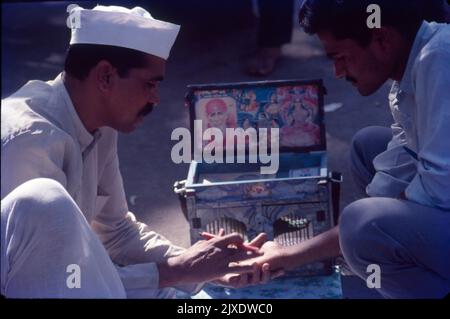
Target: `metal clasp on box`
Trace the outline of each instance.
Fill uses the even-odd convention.
[[[182,180],[180,181],[176,181],[173,186],[173,190],[175,194],[179,195],[181,197],[185,197],[194,193],[195,193],[195,190],[186,188],[186,184],[187,180]]]
[[[176,181],[173,186],[173,192],[179,195],[184,195],[186,193],[186,189],[185,187],[187,180],[183,180],[179,181]]]

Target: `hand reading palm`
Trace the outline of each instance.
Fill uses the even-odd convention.
[[[249,244],[256,247],[260,247],[260,252],[264,255],[259,255],[253,254],[249,259],[238,262],[239,265],[252,265],[254,269],[253,273],[241,274],[228,274],[215,281],[215,283],[226,286],[237,288],[243,287],[248,285],[261,284],[267,283],[271,279],[276,278],[284,274],[283,265],[282,267],[280,249],[282,246],[272,241],[266,242],[267,235],[261,234],[254,239]]]

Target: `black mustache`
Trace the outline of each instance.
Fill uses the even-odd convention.
[[[151,113],[154,107],[154,104],[152,103],[150,103],[146,105],[138,114],[138,116],[140,116],[144,117],[150,113]]]

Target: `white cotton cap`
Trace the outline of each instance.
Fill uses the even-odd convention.
[[[109,45],[133,49],[147,53],[167,60],[171,49],[181,26],[170,23],[154,19],[149,12],[139,6],[132,9],[116,6],[102,6],[98,5],[91,10],[72,5],[69,9],[69,17],[67,21],[68,25],[72,30],[70,44],[88,44]]]

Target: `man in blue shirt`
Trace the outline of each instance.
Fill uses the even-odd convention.
[[[369,197],[352,203],[343,210],[338,226],[296,246],[281,247],[270,241],[263,246],[264,256],[257,259],[271,263],[271,269],[293,267],[342,254],[354,273],[365,280],[369,279],[383,296],[390,298],[441,298],[450,292],[450,26],[446,24],[430,23],[422,20],[421,1],[387,0],[306,0],[299,13],[300,23],[308,34],[317,34],[325,48],[327,56],[333,60],[336,76],[350,81],[363,97],[372,94],[390,79],[394,81],[389,96],[390,106],[394,121],[391,128],[370,127],[358,132],[352,143],[351,164],[355,181]],[[370,15],[367,10],[370,4],[379,5],[382,25],[377,28],[369,28],[367,21]],[[381,275],[376,279],[372,274]]]

